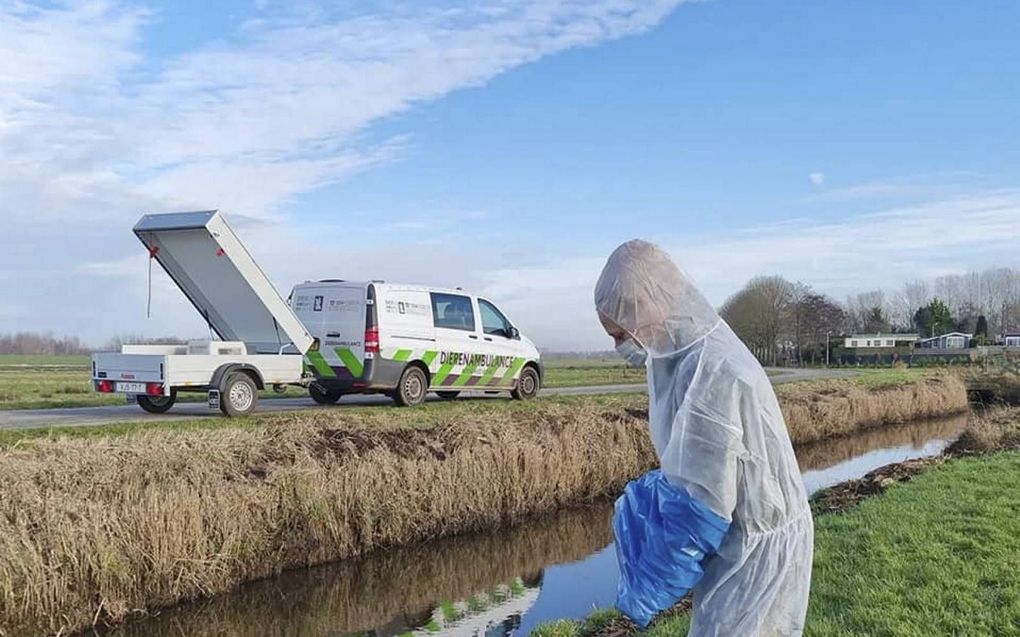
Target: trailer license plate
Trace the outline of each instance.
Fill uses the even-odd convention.
[[[126,393],[141,394],[146,393],[146,383],[128,382],[116,382],[116,392]]]

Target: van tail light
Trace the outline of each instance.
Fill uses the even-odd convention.
[[[102,393],[112,393],[114,390],[114,386],[112,382],[108,380],[101,380],[96,382],[96,391]]]
[[[153,383],[151,382],[146,384],[146,394],[150,396],[163,396],[163,385],[160,383]]]
[[[364,344],[365,353],[379,353],[380,349],[379,344],[379,333],[377,325],[375,326],[366,328]]]

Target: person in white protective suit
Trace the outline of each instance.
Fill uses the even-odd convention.
[[[803,630],[809,595],[813,548],[813,523],[799,469],[772,385],[756,359],[665,252],[649,242],[634,240],[619,246],[609,258],[595,288],[595,303],[601,321],[629,363],[647,367],[650,431],[665,480],[730,523],[716,552],[700,561],[704,572],[693,588],[693,613],[690,637],[737,637],[800,636]]]

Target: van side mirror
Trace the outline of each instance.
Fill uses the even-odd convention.
[[[518,329],[513,326],[509,326],[506,331],[507,331],[507,337],[511,339],[518,340],[520,339],[520,333]]]

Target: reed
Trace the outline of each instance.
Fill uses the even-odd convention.
[[[115,624],[137,609],[156,608],[225,591],[243,581],[266,577],[286,569],[356,556],[374,549],[510,524],[524,517],[612,495],[655,462],[645,423],[622,407],[551,406],[513,419],[496,408],[477,410],[473,420],[439,423],[426,430],[365,430],[337,411],[274,417],[265,428],[230,428],[181,432],[155,431],[111,438],[36,440],[29,448],[0,451],[0,635],[64,634],[96,624]]]
[[[797,445],[834,437],[847,435],[878,426],[925,418],[933,418],[966,411],[969,407],[966,384],[956,375],[944,374],[894,386],[870,388],[849,380],[834,380],[791,384],[778,387],[777,392],[791,440]]]

